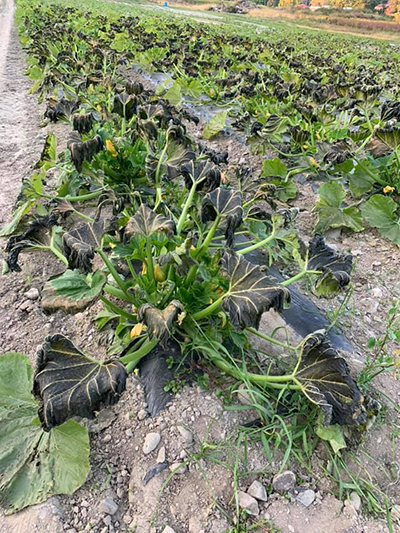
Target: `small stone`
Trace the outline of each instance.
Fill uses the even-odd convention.
[[[74,506],[73,509],[74,513],[77,514],[79,513],[79,508],[78,506]]]
[[[166,526],[163,530],[162,533],[175,533],[175,532],[170,526]]]
[[[77,533],[76,529],[74,528],[70,528],[64,533]]]
[[[358,515],[357,511],[349,500],[346,500],[344,506],[343,513],[350,518],[356,518]]]
[[[131,429],[130,428],[125,431],[125,435],[128,437],[133,437],[133,433]]]
[[[291,471],[285,471],[280,474],[277,474],[273,479],[273,487],[277,492],[284,493],[295,487],[296,479],[295,474]]]
[[[80,505],[83,507],[89,507],[90,505],[88,501],[84,499],[82,500]]]
[[[266,490],[262,483],[256,480],[250,485],[250,486],[248,490],[247,491],[248,494],[254,498],[261,501],[267,501],[268,497]]]
[[[145,409],[141,409],[138,413],[138,418],[140,421],[145,419],[147,415],[147,414]]]
[[[106,526],[110,526],[111,524],[111,517],[112,516],[108,515],[103,518],[103,522]]]
[[[306,507],[308,507],[314,502],[315,498],[315,492],[311,489],[307,489],[303,491],[302,491],[297,495],[296,500],[297,501]]]
[[[193,440],[193,436],[191,432],[184,427],[182,426],[177,426],[177,428],[179,432],[184,439],[186,444],[188,445],[192,444]]]
[[[288,524],[288,528],[291,533],[295,533],[295,530],[293,526],[289,525]]]
[[[185,473],[186,469],[186,465],[181,463],[174,463],[169,466],[169,470],[175,474],[181,474]]]
[[[352,254],[354,257],[361,256],[363,254],[362,250],[356,249],[358,250],[352,250]]]
[[[155,450],[160,442],[162,436],[158,433],[148,433],[145,438],[145,439],[143,447],[143,453],[147,455],[148,454]]]
[[[374,267],[378,267],[382,265],[383,264],[379,261],[376,261],[372,263],[373,268]]]
[[[378,287],[376,287],[372,289],[371,293],[375,298],[379,298],[378,299],[383,297],[383,290]]]
[[[247,385],[244,383],[238,387],[238,391],[237,394],[239,402],[244,405],[252,405],[253,403],[249,393]]]
[[[110,442],[112,438],[110,434],[108,434],[103,438],[103,442],[106,443]]]
[[[109,515],[113,515],[117,512],[118,508],[118,506],[111,497],[107,497],[100,503],[99,507],[99,511],[103,513],[105,513]]]
[[[158,453],[156,461],[158,463],[163,463],[165,462],[166,452],[164,445],[163,447],[161,447]]]
[[[353,491],[350,495],[350,500],[355,510],[358,512],[360,511],[362,504],[360,496],[356,493],[358,492]]]
[[[123,518],[123,522],[128,525],[132,522],[132,517],[129,515],[125,515]]]
[[[38,299],[40,294],[38,289],[36,288],[30,288],[25,294],[26,298],[27,298],[30,300],[34,300]]]
[[[28,312],[30,310],[31,302],[27,300],[28,301],[24,301],[19,307],[19,310]]]
[[[257,500],[245,492],[243,491],[239,491],[238,494],[239,506],[249,512],[249,514],[256,516],[258,516],[259,512],[259,508],[258,505]]]

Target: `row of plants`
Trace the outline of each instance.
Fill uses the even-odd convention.
[[[329,440],[336,450],[344,446],[339,425],[365,428],[372,415],[344,360],[329,343],[324,332],[315,332],[293,347],[257,330],[263,313],[272,309],[280,311],[290,304],[289,284],[308,277],[317,296],[332,296],[350,283],[352,255],[333,251],[317,233],[306,247],[296,233],[295,210],[281,207],[296,172],[311,168],[309,156],[317,146],[315,142],[302,149],[302,165],[286,165],[279,159],[265,161],[262,178],[253,180],[250,169],[239,166],[229,184],[223,179],[228,157],[192,140],[187,133],[186,121],[199,122],[177,99],[177,84],[150,90],[127,76],[126,66],[149,56],[148,66],[155,65],[155,53],[162,68],[173,66],[188,75],[187,68],[193,69],[186,91],[210,91],[218,49],[221,68],[240,73],[247,86],[258,84],[253,75],[238,67],[237,56],[246,53],[246,63],[262,42],[270,74],[275,67],[274,53],[265,41],[229,36],[229,42],[210,29],[182,23],[168,21],[156,30],[154,20],[106,15],[54,3],[18,2],[17,19],[22,43],[28,53],[28,73],[35,82],[33,89],[48,102],[45,117],[50,122],[64,121],[71,127],[66,150],[58,154],[56,137],[49,133],[41,156],[30,179],[23,182],[14,216],[0,233],[9,236],[4,272],[21,270],[21,253],[37,250],[52,252],[66,271],[44,282],[40,307],[45,311],[78,312],[100,300],[104,307],[95,320],[99,328],[112,327],[114,334],[106,362],[90,358],[62,334],[47,337],[38,353],[35,373],[24,354],[10,353],[0,357],[0,503],[9,513],[58,493],[70,494],[85,482],[89,467],[88,432],[72,418],[93,416],[102,406],[116,403],[124,391],[127,377],[145,356],[157,348],[167,359],[173,347],[178,349],[182,357],[205,361],[235,383],[245,383],[259,400],[263,419],[266,406],[307,401],[321,412],[315,421],[320,437]],[[257,113],[257,119],[251,121],[252,136],[280,150],[287,120],[282,115]],[[292,368],[261,364],[252,349],[251,334],[277,345],[293,356]],[[268,254],[270,264],[295,263],[298,272],[280,283],[247,257],[259,248]],[[321,230],[334,225],[322,223],[336,195],[329,188],[344,187],[335,180],[324,185],[328,204],[319,204]],[[216,135],[223,126],[218,115],[206,127],[206,137]],[[341,207],[340,201],[336,209],[346,221],[357,207]],[[285,100],[271,98],[261,77],[267,107]],[[259,95],[244,100],[242,106],[254,104]],[[302,97],[293,90],[293,107]],[[175,41],[172,31],[185,32]],[[384,87],[394,87],[390,75]],[[324,171],[329,174],[329,161],[325,158]],[[374,139],[362,137],[360,146]],[[363,133],[366,128],[362,119],[358,126]],[[294,132],[286,144],[293,146]],[[310,135],[318,132],[310,123]],[[321,170],[322,158],[315,163]]]

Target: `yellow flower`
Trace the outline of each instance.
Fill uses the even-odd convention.
[[[106,145],[107,149],[111,154],[113,157],[117,157],[118,155],[118,154],[111,140],[107,139],[106,141]]]
[[[130,333],[130,337],[133,338],[140,336],[143,330],[143,323],[138,323],[132,328]]]
[[[310,160],[310,162],[313,166],[317,167],[319,166],[316,160],[314,159],[316,158],[310,157],[309,162]]]
[[[195,251],[196,249],[197,248],[193,245],[191,245],[190,249],[191,251]]]
[[[179,326],[181,326],[183,321],[187,315],[186,311],[182,311],[184,312],[179,313],[177,318],[177,322]]]
[[[384,193],[387,194],[392,192],[396,189],[395,188],[390,186],[386,186],[383,190]]]
[[[113,249],[117,246],[116,245],[115,243],[111,243],[110,241],[109,246],[112,250]]]

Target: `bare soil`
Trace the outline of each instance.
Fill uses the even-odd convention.
[[[234,517],[234,485],[233,467],[236,460],[243,468],[245,461],[243,447],[237,445],[235,427],[255,417],[250,411],[228,411],[214,392],[188,385],[173,398],[166,411],[155,418],[148,418],[141,385],[136,375],[129,377],[127,390],[118,405],[102,412],[96,420],[88,423],[91,439],[91,471],[85,485],[71,497],[55,497],[45,503],[9,517],[0,516],[0,533],[78,533],[89,530],[98,533],[133,531],[140,533],[160,533],[167,524],[177,533],[220,533],[230,527],[229,517]],[[28,94],[31,84],[24,75],[25,61],[12,20],[13,10],[11,0],[2,0],[0,12],[0,174],[0,226],[9,220],[23,177],[29,176],[40,155],[47,131],[51,129],[61,141],[68,128],[63,123],[39,128],[44,105],[38,105],[36,97]],[[30,300],[24,295],[32,286],[41,291],[46,278],[61,267],[53,257],[43,253],[23,256],[23,273],[9,274],[0,278],[0,332],[2,351],[24,351],[34,364],[36,349],[48,333],[63,332],[94,357],[105,357],[107,339],[94,328],[92,320],[101,305],[74,316],[59,314],[48,316],[41,311],[40,300]],[[368,230],[360,235],[337,235],[334,240],[339,247],[356,252],[357,262],[354,276],[355,294],[339,323],[357,348],[351,359],[352,367],[359,372],[365,359],[367,338],[385,334],[388,306],[400,295],[399,250],[372,231]],[[296,464],[290,465],[302,486],[316,491],[316,500],[309,508],[273,492],[265,503],[260,503],[260,514],[253,521],[264,519],[285,533],[376,533],[389,531],[385,520],[367,517],[363,501],[359,512],[337,498],[337,488],[322,473],[323,453],[318,449],[313,459],[314,471],[309,473]],[[370,476],[371,482],[390,496],[393,503],[399,504],[399,421],[397,412],[389,406],[382,421],[371,429],[357,453],[364,468],[360,475]],[[269,465],[261,445],[252,443],[248,447],[246,470],[250,473],[238,480],[239,489],[246,490],[255,478],[270,487],[272,477],[280,468],[279,456]],[[300,222],[303,234],[310,237],[314,216],[311,212],[316,197],[310,186],[303,186],[297,204],[301,207]],[[234,139],[222,138],[209,144],[215,148],[229,149],[231,163],[246,162],[258,167],[259,161]],[[376,381],[376,387],[382,390],[396,403],[400,398],[400,385],[393,375],[382,375]],[[144,439],[149,432],[158,432],[162,438],[158,447],[147,456],[143,452]],[[160,461],[163,447],[168,467],[144,485],[144,475]],[[98,507],[105,497],[110,497],[118,504],[118,511],[112,516],[102,513]],[[205,442],[217,447],[207,460],[190,455],[201,450]],[[171,464],[183,464],[183,471],[171,477]],[[343,295],[328,303],[337,309]],[[273,531],[267,525],[261,525],[253,531]],[[177,426],[185,427],[191,433],[182,435]],[[399,525],[395,522],[393,531],[400,531]]]

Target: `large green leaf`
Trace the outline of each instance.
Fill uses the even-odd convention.
[[[360,423],[362,415],[362,404],[363,398],[355,382],[351,376],[347,363],[330,344],[323,332],[315,332],[307,337],[303,344],[299,367],[295,377],[303,392],[310,401],[320,406],[324,415],[324,423],[327,425],[331,424],[348,425]]]
[[[203,134],[203,139],[209,139],[211,138],[220,132],[225,128],[226,121],[229,110],[217,114],[208,122],[204,129]]]
[[[227,250],[223,255],[221,261],[221,269],[222,275],[228,279],[230,284],[228,292],[222,304],[223,308],[229,313],[232,325],[238,328],[253,327],[258,328],[262,314],[272,308],[279,311],[282,310],[285,304],[290,302],[290,294],[289,290],[279,284],[274,280],[261,271],[260,267],[245,260],[243,256],[235,254],[233,251]]]
[[[155,338],[159,341],[162,346],[165,347],[167,342],[171,335],[173,322],[176,320],[178,313],[183,311],[183,307],[180,301],[176,300],[172,300],[164,310],[161,310],[156,308],[150,304],[145,304],[140,307],[138,311],[138,322],[142,321],[147,326],[148,334],[150,339]]]
[[[3,227],[0,231],[0,237],[11,235],[16,229],[18,225],[24,216],[28,213],[35,202],[35,199],[30,199],[17,208],[17,209],[13,214],[11,221]]]
[[[95,249],[101,247],[101,242],[104,231],[104,219],[100,219],[92,223],[86,223],[73,230],[63,235],[64,254],[68,261],[69,267],[72,269],[78,269],[85,274],[92,271],[92,261],[94,257]]]
[[[89,439],[87,430],[74,421],[70,420],[57,428],[47,432],[41,427],[38,415],[39,405],[31,393],[33,382],[33,371],[28,358],[21,353],[7,353],[0,357],[0,503],[7,513],[15,512],[27,506],[37,504],[56,494],[71,494],[85,482],[89,471]]]
[[[272,159],[268,159],[264,160],[263,164],[263,168],[262,175],[265,177],[273,177],[277,176],[283,179],[286,177],[288,170],[285,164],[278,158]]]
[[[180,82],[175,82],[167,91],[164,96],[165,99],[171,104],[175,106],[181,105],[180,104],[182,100],[182,94],[181,87],[179,83]]]
[[[326,244],[324,239],[321,235],[317,235],[310,241],[309,248],[309,268],[312,270],[321,270],[322,274],[317,280],[313,288],[313,292],[318,296],[332,297],[338,293],[340,289],[349,284],[350,280],[350,273],[352,269],[352,254],[338,252]]]
[[[34,378],[34,393],[41,398],[42,407],[39,412],[42,423],[46,429],[50,429],[61,424],[68,419],[74,416],[93,418],[95,411],[99,410],[101,405],[111,405],[117,402],[125,389],[127,375],[123,364],[117,360],[99,361],[88,357],[75,347],[69,339],[60,334],[46,337],[42,347],[38,350],[36,371]]]
[[[356,197],[362,196],[362,195],[371,190],[375,182],[374,175],[377,171],[372,168],[368,161],[360,161],[355,167],[353,172],[348,174],[349,186],[351,193]]]
[[[93,274],[85,275],[76,270],[68,270],[60,276],[54,278],[46,283],[42,292],[42,296],[41,305],[43,310],[47,312],[53,312],[58,310],[62,310],[68,313],[78,312],[84,309],[98,299],[106,282],[106,277],[101,271],[97,271]]]
[[[346,227],[356,232],[362,231],[363,229],[361,214],[356,207],[340,207],[346,196],[346,192],[340,183],[333,182],[322,185],[319,190],[320,198],[319,202],[315,206],[314,210],[318,212],[318,222],[315,228],[317,232],[323,232],[330,228],[339,228]]]
[[[399,206],[392,198],[382,195],[377,194],[372,196],[362,207],[361,210],[362,214],[370,225],[378,229],[381,234],[393,242],[398,246],[400,246],[400,225]]]
[[[129,221],[125,229],[125,233],[129,238],[136,235],[141,235],[148,237],[158,231],[167,233],[168,235],[172,235],[175,230],[175,225],[172,219],[169,219],[159,214],[157,214],[144,204],[142,203],[134,216]]]
[[[381,128],[376,131],[376,135],[379,139],[381,141],[392,150],[397,150],[400,146],[400,127],[397,123],[396,125],[385,127],[386,128]]]
[[[203,200],[201,213],[203,222],[214,220],[219,216],[225,228],[225,234],[227,246],[231,247],[233,243],[234,233],[241,224],[243,215],[242,200],[242,194],[240,191],[218,187],[206,195]]]

